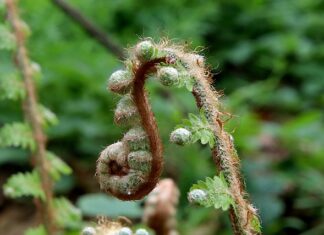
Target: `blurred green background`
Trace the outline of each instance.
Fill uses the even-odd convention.
[[[166,36],[182,43],[190,43],[193,49],[199,46],[206,48],[203,52],[212,68],[216,89],[224,93],[223,100],[225,109],[235,115],[226,125],[226,129],[233,134],[240,158],[248,190],[256,206],[260,211],[264,234],[290,234],[319,235],[324,234],[324,2],[320,0],[166,0],[156,1],[132,0],[97,1],[71,0],[69,2],[103,29],[113,40],[125,47],[135,44],[142,36],[157,39]],[[137,221],[141,213],[141,203],[128,206],[111,203],[111,199],[101,194],[95,176],[95,165],[98,154],[105,146],[122,138],[123,130],[113,124],[113,111],[118,97],[106,91],[107,78],[114,71],[123,66],[119,60],[86,34],[60,10],[48,0],[20,1],[21,14],[32,30],[28,45],[30,57],[42,67],[42,78],[38,80],[39,100],[57,114],[60,122],[48,131],[49,140],[48,147],[64,159],[74,170],[73,175],[62,179],[56,186],[56,193],[67,196],[80,207],[86,220],[100,213],[111,216],[126,215]],[[186,199],[186,193],[195,181],[216,174],[208,148],[198,145],[182,148],[168,144],[168,135],[188,112],[197,113],[193,98],[183,89],[168,90],[153,82],[149,82],[148,88],[165,147],[165,164],[164,177],[173,177],[181,190],[181,198],[178,213],[178,224],[181,234],[231,234],[227,213],[190,206]],[[34,209],[29,199],[9,200],[0,193],[0,230],[15,235],[13,227],[25,227],[33,223]],[[9,149],[0,149],[0,185],[14,172],[30,170],[26,152]],[[21,119],[20,104],[11,102],[0,102],[0,124]],[[8,56],[0,55],[0,69],[8,69]]]

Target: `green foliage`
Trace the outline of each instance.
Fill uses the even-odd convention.
[[[49,109],[44,106],[40,105],[39,106],[39,111],[42,118],[42,123],[45,128],[51,126],[57,125],[59,121],[55,114]]]
[[[68,175],[72,173],[72,170],[66,163],[53,153],[48,151],[46,154],[47,157],[50,165],[50,172],[49,172],[52,178],[56,181],[60,180],[61,176],[64,175]]]
[[[124,202],[112,197],[106,195],[101,193],[96,194],[88,194],[80,197],[77,203],[78,207],[81,209],[83,214],[89,216],[93,216],[102,215],[117,218],[115,217],[121,216],[125,216],[133,218],[140,217],[143,211],[142,210],[139,203],[134,201]]]
[[[203,110],[201,110],[199,116],[190,113],[189,115],[189,119],[187,119],[183,120],[183,124],[177,126],[177,127],[181,127],[186,129],[190,131],[192,134],[190,142],[193,143],[198,142],[196,141],[200,140],[201,144],[209,144],[210,148],[214,147],[216,142],[215,137],[208,122],[207,118],[206,118]]]
[[[252,219],[252,226],[254,230],[255,231],[261,233],[261,224],[259,218],[256,216],[255,215]]]
[[[323,206],[317,189],[323,178],[317,177],[316,184],[304,175],[311,169],[319,174],[324,171],[323,144],[324,67],[324,40],[323,1],[312,0],[262,1],[245,1],[239,0],[223,1],[205,0],[203,4],[199,1],[177,0],[148,1],[114,1],[98,0],[94,5],[92,1],[73,0],[73,4],[102,28],[123,46],[132,44],[138,40],[138,34],[157,39],[167,34],[169,38],[192,41],[192,49],[199,44],[207,48],[204,53],[213,70],[216,89],[224,92],[225,109],[236,115],[225,126],[233,135],[244,169],[244,174],[248,190],[260,211],[264,234],[324,234],[319,230],[311,230],[323,224]],[[33,59],[41,63],[44,74],[43,80],[39,83],[39,99],[60,117],[60,124],[49,130],[49,146],[73,161],[77,155],[79,163],[89,169],[89,177],[93,177],[95,161],[98,151],[107,143],[117,139],[123,133],[111,122],[116,100],[105,90],[106,76],[122,66],[117,59],[84,33],[80,28],[52,5],[48,0],[20,1],[23,15],[33,30],[28,46]],[[181,192],[186,192],[195,179],[214,174],[214,168],[211,163],[209,150],[196,145],[180,148],[165,143],[166,169],[179,171],[177,183]],[[171,94],[152,83],[148,88],[164,144],[174,126],[181,121],[184,113],[195,113],[194,102],[189,93],[177,88]],[[209,226],[215,222],[215,214],[204,208],[188,207],[185,193],[182,193],[178,214],[180,234],[190,234],[208,229],[210,234],[228,234],[229,228],[224,215],[217,218],[220,227]],[[20,115],[19,106],[0,101],[0,123],[15,122]],[[0,55],[2,80],[9,69],[12,58],[3,51]],[[27,167],[26,157],[15,160],[20,167]],[[77,188],[87,192],[88,188],[74,183]],[[10,154],[1,151],[0,158],[5,158]],[[7,169],[8,165],[4,163],[0,170]],[[73,197],[82,197],[73,190]],[[85,176],[75,173],[76,178]]]
[[[183,87],[185,87],[188,91],[192,92],[194,84],[195,84],[195,80],[190,76],[186,73],[180,73],[179,78],[179,80],[177,84],[175,85],[180,88]]]
[[[35,169],[34,171],[25,173],[18,173],[13,175],[9,178],[4,186],[3,185],[5,195],[10,196],[8,197],[16,198],[24,196],[30,196],[42,199],[43,201],[45,198],[45,196],[41,186],[41,183],[40,178],[38,173]]]
[[[25,92],[23,82],[20,78],[17,73],[14,72],[10,73],[1,75],[0,84],[0,100],[4,99],[15,100],[22,100],[25,96]]]
[[[53,202],[53,206],[55,211],[55,215],[56,223],[62,228],[77,229],[81,227],[82,223],[82,218],[80,210],[78,209],[73,205],[72,205],[70,201],[63,197],[59,198],[55,198]]]
[[[15,44],[15,39],[14,37],[6,25],[0,24],[0,49],[2,49],[11,50],[15,48],[16,42]]]
[[[35,140],[34,142],[32,131],[29,125],[25,123],[21,123],[15,122],[17,123],[5,124],[0,130],[0,147],[21,147],[25,149],[27,149],[34,150],[36,146],[35,145]]]
[[[33,228],[31,228],[27,229],[25,233],[23,234],[26,235],[45,235],[47,234],[45,229],[43,225],[40,225],[40,226]]]
[[[214,179],[207,177],[205,181],[198,181],[198,183],[193,185],[190,189],[190,191],[197,189],[200,189],[206,192],[206,194],[207,194],[205,199],[198,202],[201,205],[207,207],[215,207],[213,208],[217,209],[221,208],[224,211],[228,210],[230,206],[235,206],[234,202],[223,174],[221,172],[218,178],[218,176],[214,176]]]

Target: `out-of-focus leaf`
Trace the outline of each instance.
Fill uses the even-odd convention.
[[[46,231],[43,225],[40,225],[40,226],[33,228],[31,228],[27,229],[25,233],[23,234],[26,235],[47,235]]]
[[[50,173],[52,177],[55,181],[58,181],[61,177],[63,175],[68,175],[72,173],[72,170],[66,163],[53,153],[48,151],[46,154],[47,157],[50,165]]]
[[[45,199],[45,196],[41,186],[41,183],[40,178],[38,173],[35,169],[34,171],[25,173],[18,173],[11,176],[7,181],[3,187],[4,191],[4,194],[10,197],[15,198],[25,196],[31,196],[35,197],[40,198],[43,200]]]
[[[124,216],[134,218],[140,217],[142,213],[142,209],[140,207],[139,202],[135,201],[121,201],[117,199],[108,196],[104,194],[98,193],[100,194],[89,194],[82,196],[78,199],[77,205],[81,209],[83,214],[88,216],[92,216],[103,215],[111,217]]]
[[[59,197],[61,198],[55,198],[53,204],[55,211],[55,216],[56,222],[60,227],[64,228],[77,229],[81,227],[82,219],[81,211],[77,208],[69,201],[65,198],[63,197]]]
[[[22,100],[25,96],[25,91],[24,87],[23,82],[19,77],[17,73],[10,73],[8,74],[2,74],[0,78],[0,100],[6,99],[13,100]]]

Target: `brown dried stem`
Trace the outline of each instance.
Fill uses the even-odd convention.
[[[38,112],[36,91],[33,79],[33,72],[30,63],[27,50],[25,46],[25,37],[24,32],[15,1],[13,0],[6,0],[7,9],[8,9],[9,20],[13,29],[17,44],[17,66],[21,72],[23,78],[25,90],[27,95],[24,101],[24,113],[27,120],[32,127],[33,135],[36,145],[33,155],[34,163],[40,175],[41,181],[41,185],[45,195],[45,200],[39,202],[39,207],[43,222],[47,232],[50,235],[54,234],[55,230],[52,207],[52,182],[48,172],[49,172],[49,167],[46,158],[46,137],[43,131],[41,123],[41,118]]]

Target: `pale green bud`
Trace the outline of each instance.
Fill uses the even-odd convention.
[[[82,230],[81,235],[95,235],[96,233],[96,232],[95,228],[91,227],[86,227]]]
[[[123,139],[123,140],[129,147],[129,149],[133,151],[138,150],[145,150],[149,149],[149,144],[148,137],[146,133],[142,127],[138,126],[131,129],[126,133]]]
[[[145,181],[144,179],[145,175],[142,172],[134,170],[130,170],[127,175],[120,177],[119,177],[118,181],[112,182],[112,188],[123,194],[126,194],[130,195],[134,193]]]
[[[131,229],[127,227],[123,227],[123,229],[122,227],[118,234],[119,235],[132,235],[132,233]]]
[[[171,86],[177,84],[179,81],[179,74],[177,70],[175,68],[171,67],[160,67],[157,74],[159,81],[160,79],[161,84],[162,84],[165,86]]]
[[[199,189],[195,189],[191,191],[188,194],[188,199],[190,203],[198,203],[198,204],[203,201],[207,199],[207,192],[203,190]]]
[[[189,143],[192,135],[191,132],[184,128],[178,128],[171,133],[170,137],[170,141],[173,143],[180,145],[184,145]]]
[[[135,233],[135,235],[149,235],[148,231],[144,229],[137,229]]]
[[[116,124],[121,125],[134,125],[139,123],[140,121],[139,114],[137,108],[134,103],[130,95],[125,95],[118,103],[116,108],[115,113],[114,119]]]
[[[141,171],[145,173],[149,172],[151,169],[151,165],[152,157],[151,152],[139,150],[141,151],[137,151],[129,153],[128,158],[128,164],[131,169],[137,170]]]
[[[123,70],[117,70],[111,75],[108,81],[108,89],[113,92],[120,94],[124,94],[130,91],[132,83],[133,78],[132,80],[131,74],[127,71]]]
[[[135,48],[135,54],[138,59],[143,62],[148,61],[153,58],[154,54],[155,48],[151,41],[147,40],[146,40],[137,44]]]

